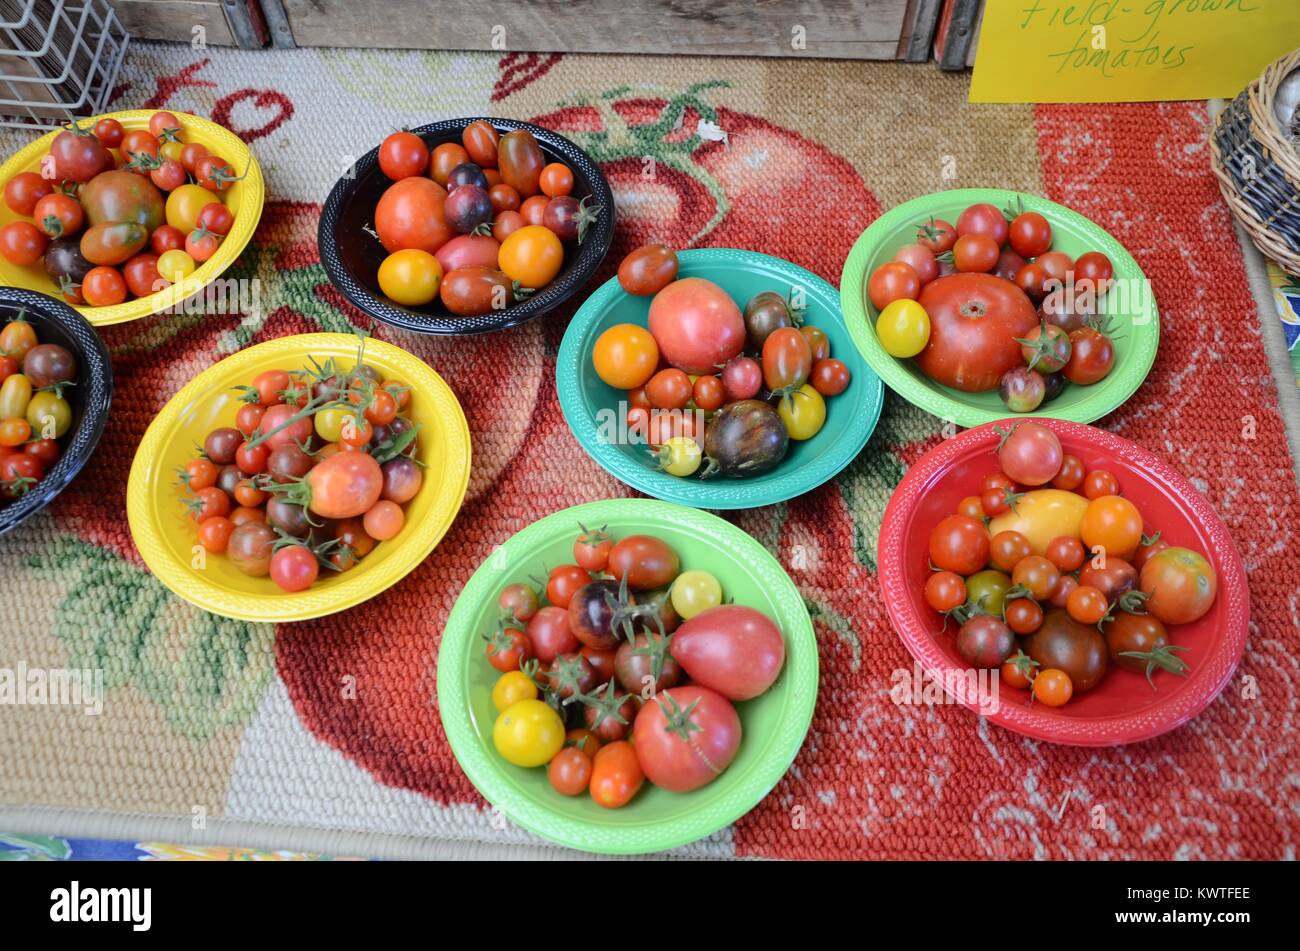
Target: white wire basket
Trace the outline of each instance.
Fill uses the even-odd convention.
[[[25,129],[52,129],[66,125],[71,120],[104,112],[116,81],[130,38],[107,0],[0,0],[0,126]]]

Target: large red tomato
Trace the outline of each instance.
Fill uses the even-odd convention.
[[[961,273],[935,279],[922,289],[919,301],[929,315],[931,332],[928,344],[916,358],[922,372],[938,383],[968,392],[980,392],[996,388],[1003,373],[1024,363],[1018,338],[1023,338],[1038,322],[1035,308],[1024,293],[1010,281],[984,273]]]
[[[457,233],[446,223],[444,212],[446,191],[431,179],[416,176],[403,179],[390,186],[381,197],[375,209],[375,225],[380,241],[389,252],[414,248],[434,253]]]
[[[747,700],[760,695],[770,687],[780,672],[785,658],[784,642],[779,628],[766,616],[752,608],[739,605],[722,605],[702,612],[684,623],[674,634],[670,648],[672,656],[694,681],[717,691],[732,700]]]
[[[705,687],[687,686],[662,691],[641,707],[633,726],[633,746],[642,771],[657,786],[675,792],[685,792],[702,787],[717,778],[734,759],[742,738],[741,722],[733,706],[725,697]]]
[[[653,298],[649,312],[649,328],[665,360],[670,364],[688,373],[698,374],[711,373],[742,351],[746,337],[745,325],[739,307],[723,289],[703,278],[685,278],[670,283]]]

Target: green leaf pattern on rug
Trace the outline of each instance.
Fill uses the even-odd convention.
[[[46,836],[26,836],[0,832],[0,844],[13,847],[6,849],[0,849],[0,861],[59,861],[66,860],[72,855],[72,848],[65,838]]]
[[[711,232],[725,217],[730,208],[729,198],[717,178],[698,163],[694,154],[707,141],[695,130],[687,130],[689,134],[682,135],[686,112],[692,109],[702,120],[716,125],[719,121],[717,110],[701,95],[711,90],[730,87],[728,81],[717,80],[691,84],[683,93],[652,85],[624,86],[611,89],[595,97],[585,95],[561,101],[558,108],[583,107],[594,109],[600,117],[601,128],[593,131],[571,130],[565,134],[587,152],[596,163],[604,165],[627,159],[643,161],[648,157],[693,179],[703,187],[715,203],[714,214],[688,242],[692,245]],[[614,106],[615,101],[632,97],[659,96],[667,102],[654,123],[630,124]]]
[[[474,52],[320,49],[311,51],[346,94],[395,114],[428,115],[427,122],[439,117],[484,114],[484,108],[498,75],[500,54]],[[437,101],[431,101],[429,90],[437,89]]]
[[[173,729],[190,739],[205,740],[221,727],[244,725],[252,716],[274,672],[274,625],[226,619],[199,609],[174,596],[150,574],[109,551],[70,536],[62,536],[29,562],[37,573],[58,581],[67,592],[56,608],[55,631],[70,649],[69,666],[104,669],[105,710],[111,710],[113,690],[130,684],[138,688],[158,706]]]
[[[241,281],[257,281],[260,297],[260,307],[254,312],[245,314],[237,328],[222,337],[217,348],[218,354],[224,356],[238,351],[249,345],[268,317],[282,307],[287,307],[304,318],[315,323],[321,332],[351,334],[357,329],[341,312],[319,296],[317,288],[330,282],[322,264],[316,263],[303,267],[284,269],[277,268],[276,259],[281,249],[271,244],[252,243],[243,253],[225,277]]]

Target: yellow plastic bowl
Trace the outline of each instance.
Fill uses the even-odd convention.
[[[180,284],[148,296],[105,307],[76,307],[92,325],[103,326],[143,318],[180,303],[212,282],[236,260],[251,238],[257,226],[263,207],[265,188],[261,170],[247,145],[229,130],[201,117],[172,110],[181,122],[183,141],[201,143],[212,153],[226,159],[242,178],[223,193],[221,198],[234,214],[234,224],[214,255]],[[62,299],[60,290],[48,277],[41,263],[25,267],[14,265],[0,256],[0,284],[28,289]],[[41,173],[41,162],[58,132],[50,132],[19,151],[0,167],[0,189],[22,171]],[[128,130],[147,129],[149,120],[158,110],[133,110],[107,114],[80,121],[83,126],[92,125],[102,118],[115,118]],[[0,202],[0,228],[16,220],[27,220]]]
[[[464,413],[451,387],[423,361],[392,344],[367,339],[363,361],[387,377],[411,386],[411,402],[404,413],[421,426],[416,458],[424,464],[424,479],[418,494],[405,505],[405,526],[397,537],[380,543],[352,569],[343,573],[322,570],[319,580],[305,592],[285,593],[270,579],[245,576],[222,554],[199,554],[194,523],[186,514],[176,483],[177,468],[196,456],[196,448],[214,428],[233,426],[240,402],[236,386],[249,384],[258,373],[272,369],[293,370],[332,358],[346,370],[355,364],[359,339],[349,334],[319,334],[290,336],[256,345],[226,358],[196,377],[170,400],[149,427],[134,456],[127,489],[128,522],[135,544],[154,575],[177,595],[206,610],[232,618],[261,621],[297,621],[329,614],[354,606],[382,592],[414,569],[435,547],[455,519],[466,491],[470,468],[470,437]]]

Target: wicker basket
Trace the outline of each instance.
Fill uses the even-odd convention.
[[[1300,64],[1300,48],[1275,61],[1220,114],[1211,137],[1211,162],[1225,200],[1261,252],[1292,274],[1300,274],[1300,152],[1280,131],[1272,113],[1277,86]]]

